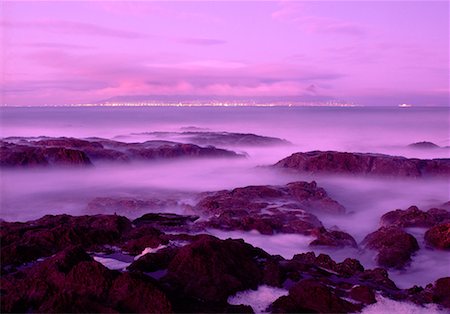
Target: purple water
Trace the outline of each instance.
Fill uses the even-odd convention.
[[[357,152],[373,152],[421,158],[449,158],[450,150],[446,148],[423,150],[408,148],[408,144],[421,141],[430,141],[442,147],[449,146],[449,108],[400,108],[354,107],[350,108],[310,107],[204,107],[176,108],[168,107],[120,108],[100,107],[78,108],[54,107],[50,108],[1,108],[1,137],[18,136],[41,136],[100,137],[129,142],[151,140],[154,136],[136,133],[159,131],[180,131],[189,126],[214,131],[242,132],[283,138],[294,144],[289,146],[271,147],[224,147],[247,153],[247,159],[225,160],[183,160],[145,164],[101,165],[87,169],[25,169],[1,170],[1,203],[0,218],[10,221],[23,221],[38,218],[46,214],[66,213],[75,215],[98,213],[86,210],[86,205],[91,199],[102,196],[161,197],[175,198],[185,203],[193,203],[193,195],[198,192],[226,189],[249,185],[282,184],[296,180],[315,180],[335,199],[345,206],[349,214],[341,217],[318,216],[327,228],[335,226],[351,234],[359,242],[368,234],[377,229],[380,216],[391,210],[415,205],[424,210],[450,200],[450,183],[448,178],[422,180],[406,179],[402,180],[321,176],[317,177],[282,174],[269,169],[255,166],[272,164],[294,152],[316,150],[333,150]],[[422,249],[414,258],[411,268],[404,272],[391,272],[391,277],[402,287],[409,287],[415,284],[424,285],[438,278],[449,275],[450,253]],[[305,237],[298,235],[278,235],[269,239],[257,233],[210,231],[220,237],[241,237],[273,254],[280,254],[288,258],[294,254],[311,250]],[[375,267],[373,255],[354,250],[329,250],[321,250],[339,261],[350,256],[360,259],[366,267]],[[413,230],[422,248],[424,230]],[[140,216],[145,212],[119,213],[132,218]],[[179,208],[166,210],[180,212]]]

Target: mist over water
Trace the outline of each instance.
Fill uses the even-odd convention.
[[[223,147],[248,154],[246,159],[216,159],[190,160],[182,159],[160,162],[120,164],[101,164],[85,169],[10,169],[1,171],[1,204],[0,218],[10,221],[24,221],[38,218],[46,214],[66,213],[74,215],[102,213],[87,209],[87,204],[96,197],[120,197],[172,199],[181,204],[195,204],[196,193],[254,185],[279,185],[298,180],[315,181],[347,209],[347,214],[342,216],[317,215],[327,228],[336,228],[349,233],[359,242],[369,233],[378,229],[380,217],[385,213],[398,208],[405,209],[414,204],[423,210],[439,206],[450,199],[450,179],[391,179],[301,175],[283,172],[259,166],[269,165],[298,151],[329,150],[381,153],[419,158],[449,158],[450,150],[446,148],[414,150],[406,145],[421,141],[430,141],[442,147],[449,146],[449,108],[316,108],[281,107],[209,108],[165,108],[1,108],[1,137],[19,136],[30,137],[34,136],[99,137],[128,142],[140,142],[156,138],[152,135],[135,133],[162,131],[182,132],[187,127],[195,127],[211,131],[241,132],[283,138],[294,145],[259,147]],[[424,285],[440,277],[449,276],[450,253],[423,249],[416,254],[407,272],[391,272],[391,276],[401,287],[409,287],[415,284]],[[254,233],[210,231],[220,237],[243,238],[273,254],[280,254],[288,258],[302,252],[311,251],[307,237],[296,235],[275,235],[270,238]],[[328,253],[339,262],[350,256],[357,258],[367,267],[375,267],[374,256],[354,249],[339,250],[322,249],[314,251]],[[423,236],[424,230],[411,230],[421,245],[424,249]],[[148,211],[116,213],[135,219]],[[183,206],[175,206],[163,209],[168,212],[187,213]]]

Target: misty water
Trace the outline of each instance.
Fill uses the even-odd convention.
[[[317,215],[326,228],[335,228],[348,232],[359,242],[368,234],[379,228],[379,219],[386,212],[415,205],[424,210],[441,205],[450,200],[450,178],[426,179],[365,178],[330,176],[314,176],[280,172],[266,167],[295,152],[317,150],[331,150],[355,152],[371,152],[418,158],[449,158],[449,108],[391,108],[361,107],[347,108],[313,107],[191,107],[95,108],[1,108],[1,137],[19,136],[26,137],[48,136],[57,137],[62,136],[82,138],[99,137],[127,142],[139,142],[155,139],[155,135],[145,133],[159,131],[181,132],[187,130],[221,131],[251,133],[285,139],[293,145],[261,147],[232,146],[223,148],[245,153],[247,157],[242,159],[179,160],[124,164],[100,164],[86,169],[2,169],[1,174],[1,218],[8,221],[24,221],[38,218],[46,214],[68,213],[74,215],[99,213],[86,208],[89,201],[97,197],[124,197],[173,199],[180,203],[193,204],[196,193],[251,185],[282,184],[298,180],[315,181],[347,209],[347,214],[340,216]],[[427,249],[422,239],[425,229],[411,229],[421,247],[414,257],[411,266],[404,271],[390,271],[391,278],[402,288],[430,283],[438,278],[450,275],[450,252]],[[227,232],[211,229],[211,233],[221,238],[240,238],[271,253],[290,258],[295,254],[313,250],[307,246],[311,239],[302,235],[282,234],[267,236],[252,232]],[[374,253],[353,249],[313,249],[318,253],[323,252],[329,254],[338,262],[348,257],[356,257],[367,268],[375,268]],[[414,149],[406,146],[419,141],[430,141],[442,147],[434,149]],[[181,207],[173,207],[164,211],[186,214],[191,213]],[[131,218],[139,217],[145,212],[116,212]]]

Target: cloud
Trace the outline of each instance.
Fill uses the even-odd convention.
[[[201,95],[246,96],[319,95],[323,91],[321,82],[333,81],[343,75],[324,69],[320,69],[305,65],[295,65],[287,63],[263,63],[251,64],[231,61],[213,60],[201,60],[158,63],[159,59],[150,59],[146,56],[128,56],[109,54],[85,54],[80,51],[70,51],[54,50],[41,50],[27,55],[27,60],[40,68],[39,76],[34,75],[34,80],[9,80],[4,87],[8,92],[4,94],[7,101],[25,102],[31,99],[45,99],[45,103],[60,101],[68,102],[81,101],[87,102],[100,99],[105,99],[119,95]],[[315,88],[310,88],[313,83]]]
[[[271,14],[272,19],[290,23],[309,33],[335,34],[339,34],[355,36],[360,36],[366,34],[366,29],[361,25],[353,22],[340,19],[326,17],[314,15],[308,15],[306,10],[305,3],[288,1],[284,1],[280,3],[280,8],[275,11]]]
[[[85,45],[73,44],[60,43],[46,42],[34,42],[32,43],[26,43],[14,44],[17,46],[29,47],[33,48],[52,49],[91,49],[95,47]]]
[[[189,45],[206,46],[210,46],[221,45],[226,43],[226,41],[217,39],[199,38],[181,38],[176,41],[179,43],[187,44]]]
[[[74,34],[100,36],[113,37],[127,39],[135,39],[148,37],[148,35],[138,32],[111,28],[89,23],[75,21],[57,20],[46,20],[24,21],[5,21],[0,22],[0,26],[7,28],[20,28],[38,30],[44,30],[53,32],[73,35]]]

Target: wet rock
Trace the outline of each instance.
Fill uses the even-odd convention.
[[[2,142],[0,148],[0,167],[21,167],[44,166],[87,166],[91,165],[91,161],[84,152],[79,150],[61,147],[36,147],[23,145],[19,145],[11,143]]]
[[[167,269],[170,263],[175,256],[178,252],[179,248],[171,246],[169,247],[163,248],[153,253],[149,253],[144,255],[138,259],[133,262],[127,269],[130,271],[139,271],[145,273],[154,272],[159,270],[163,270]]]
[[[264,146],[287,145],[292,144],[285,140],[277,138],[245,133],[219,132],[208,132],[204,131],[200,132],[196,131],[187,131],[185,132],[152,132],[138,133],[135,135],[148,135],[167,140],[181,140],[200,145],[211,145],[220,147],[225,146]]]
[[[406,210],[397,209],[397,210],[389,212],[385,214],[381,217],[381,225],[386,227],[389,226],[396,226],[404,228],[415,227],[419,227],[428,228],[433,226],[444,221],[450,221],[450,212],[444,209],[432,208],[426,212],[422,211],[415,206],[411,206]]]
[[[141,253],[146,247],[155,248],[159,246],[167,244],[169,241],[163,237],[164,234],[158,229],[152,227],[143,225],[145,226],[140,226],[131,230],[124,235],[121,242],[120,247],[123,251],[128,253],[132,255],[137,255]]]
[[[352,247],[357,247],[357,244],[354,238],[349,234],[342,231],[327,231],[324,227],[314,230],[316,231],[312,233],[317,236],[317,239],[312,241],[309,245],[312,246],[322,246],[339,247],[343,247],[347,246]]]
[[[1,259],[2,265],[19,265],[23,263],[32,261],[38,258],[51,255],[72,245],[81,245],[86,248],[97,245],[108,244],[112,244],[118,241],[124,232],[131,230],[131,222],[125,217],[113,215],[98,215],[90,216],[48,215],[39,219],[25,223],[12,223],[2,222],[1,240]]]
[[[165,229],[165,227],[179,227],[184,225],[188,225],[195,221],[199,219],[199,216],[189,215],[181,215],[170,213],[148,213],[134,220],[133,219],[133,224],[137,226],[144,225],[152,226],[161,229]]]
[[[18,273],[2,277],[2,312],[21,312],[28,311],[41,312],[41,305],[43,310],[52,311],[60,309],[65,300],[56,303],[53,297],[59,293],[64,289],[71,290],[82,287],[78,292],[81,296],[85,293],[93,293],[98,295],[103,284],[107,284],[111,278],[102,276],[109,271],[101,265],[97,263],[79,247],[73,247],[65,250],[35,266]],[[74,282],[74,276],[82,275],[78,285],[78,279]],[[92,263],[92,265],[77,266],[83,263]],[[66,308],[64,312],[70,312],[73,308]],[[80,273],[81,270],[88,272],[84,274]],[[51,304],[55,308],[50,308]],[[96,285],[98,280],[99,287]]]
[[[362,303],[367,304],[371,304],[376,303],[375,294],[373,290],[373,289],[363,285],[359,285],[354,287],[353,287],[350,292],[350,297],[355,300]]]
[[[450,222],[446,222],[448,223],[443,223],[435,226],[429,229],[425,234],[425,240],[427,244],[435,248],[446,250],[450,250]]]
[[[124,143],[110,140],[94,138],[87,139],[63,138],[47,138],[39,140],[29,140],[18,138],[13,140],[17,143],[1,141],[0,152],[0,166],[4,167],[43,166],[82,166],[91,165],[91,161],[99,162],[102,161],[126,162],[135,160],[142,161],[179,158],[181,157],[198,158],[221,157],[219,158],[232,157],[244,157],[244,156],[228,150],[216,148],[214,146],[202,147],[197,145],[163,141],[149,141],[142,143]]]
[[[295,233],[309,235],[315,233],[315,229],[323,227],[320,221],[309,211],[318,211],[336,214],[341,214],[345,212],[345,208],[337,202],[331,199],[323,189],[317,186],[315,182],[296,182],[281,186],[251,186],[202,194],[199,201],[193,209],[203,215],[210,215],[209,219],[195,225],[205,228],[214,228],[226,230],[242,230],[247,231],[256,230],[263,234],[286,233]],[[336,232],[327,236],[335,239],[334,243],[330,239],[329,243],[335,245],[341,245],[345,242],[344,235]],[[324,240],[322,245],[327,245]]]
[[[358,260],[350,258],[346,258],[343,262],[337,264],[336,267],[336,271],[341,275],[345,277],[349,277],[359,273],[364,272],[364,268]]]
[[[67,249],[46,260],[20,272],[2,277],[2,312],[132,312],[171,312],[171,306],[164,294],[144,277],[136,277],[128,273],[122,274],[108,269],[95,261],[78,246]]]
[[[411,235],[407,233],[400,228],[396,227],[381,227],[380,229],[366,236],[362,243],[367,248],[378,251],[377,261],[380,266],[391,268],[396,268],[400,269],[405,267],[410,262],[412,254],[419,249],[419,246],[416,239]]]
[[[109,291],[109,299],[115,309],[122,313],[172,313],[172,306],[166,295],[147,279],[145,277],[130,273],[123,273],[114,281],[110,290]]]
[[[256,259],[268,257],[268,254],[245,243],[241,240],[220,240],[212,236],[202,235],[194,242],[181,248],[170,263],[168,268],[167,279],[181,295],[209,302],[225,303],[228,297],[234,294],[238,291],[249,289],[255,289],[261,281],[263,276],[261,266]]]
[[[334,289],[323,284],[313,279],[305,279],[300,281],[289,290],[289,295],[280,297],[272,305],[272,312],[275,313],[332,313],[343,313],[354,312],[360,310],[360,306],[354,304],[342,299],[336,295]]]
[[[410,159],[403,157],[366,153],[353,153],[330,151],[314,151],[303,153],[296,153],[276,163],[274,167],[287,169],[291,169],[295,171],[311,173],[328,173],[358,175],[367,175],[399,177],[449,176],[450,172],[450,159],[436,159],[430,160]]]
[[[390,279],[388,274],[386,270],[382,268],[374,268],[376,269],[372,269],[364,270],[364,271],[360,276],[360,280],[362,280],[367,285],[375,289],[377,289],[398,290],[398,289],[394,282]]]
[[[440,304],[446,308],[450,308],[450,277],[443,277],[445,278],[441,278],[436,281],[431,289],[432,290],[432,294],[433,302]]]

